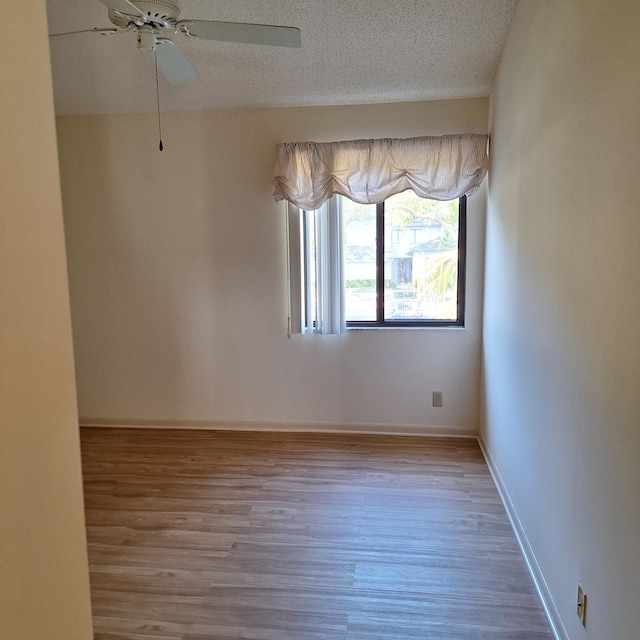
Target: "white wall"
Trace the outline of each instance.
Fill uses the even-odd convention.
[[[636,191],[640,169],[640,52],[638,36],[640,5],[636,0],[605,2],[598,0],[520,0],[491,95],[492,162],[488,192],[485,298],[482,435],[535,562],[561,637],[624,640],[638,639],[637,603],[640,585],[640,337],[639,331],[640,213]],[[574,609],[578,581],[588,594],[587,627],[582,629]]]
[[[314,139],[323,141],[375,137],[401,137],[487,131],[487,99],[408,104],[167,114],[163,118],[165,152],[158,152],[155,115],[58,118],[58,131],[69,260],[80,413],[84,422],[115,424],[123,423],[220,424],[297,428],[325,426],[360,429],[475,433],[479,406],[480,340],[485,194],[478,193],[469,200],[469,252],[467,326],[466,330],[352,331],[342,336],[286,336],[285,204],[273,202],[271,180],[277,142]],[[431,390],[444,391],[444,409],[431,408]]]
[[[0,324],[0,637],[15,640],[80,640],[92,638],[88,572],[83,507],[68,290],[48,48],[45,5],[42,0],[26,0],[20,4],[20,16],[28,26],[28,38],[22,29],[7,29],[0,40],[0,146]]]

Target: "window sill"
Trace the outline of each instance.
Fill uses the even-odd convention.
[[[461,326],[426,326],[422,325],[420,326],[357,326],[347,327],[347,331],[425,331],[465,331],[467,327]]]

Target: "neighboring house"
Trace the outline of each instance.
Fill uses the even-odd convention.
[[[443,226],[436,221],[415,220],[408,226],[393,226],[386,234],[385,270],[386,278],[392,287],[412,285],[415,279],[425,272],[429,260],[448,248],[443,242],[444,237]],[[345,280],[363,280],[375,278],[375,251],[371,244],[371,238],[375,237],[375,219],[371,217],[347,224],[345,228]]]

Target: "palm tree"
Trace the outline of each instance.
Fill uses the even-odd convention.
[[[458,271],[458,252],[456,248],[441,253],[428,261],[422,275],[416,278],[415,284],[423,300],[434,301],[438,310],[437,315],[439,319],[455,318],[457,311],[457,302],[455,295],[451,300],[447,300],[447,296],[456,287]]]

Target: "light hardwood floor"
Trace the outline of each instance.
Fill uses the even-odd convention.
[[[552,636],[479,447],[474,440],[376,436],[194,431],[81,429],[95,640],[553,640]]]

